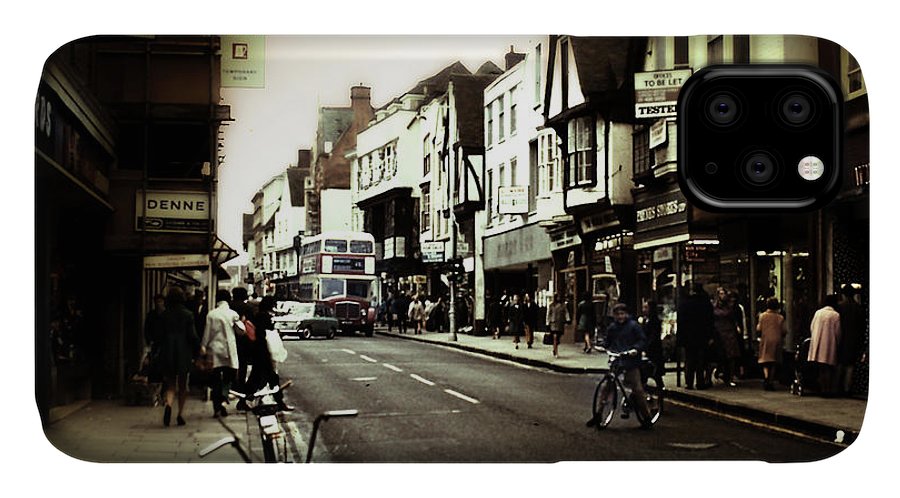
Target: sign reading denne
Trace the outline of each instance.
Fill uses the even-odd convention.
[[[146,196],[139,189],[136,193],[135,226],[136,231],[193,232],[207,232],[210,227],[210,199],[208,194],[204,192],[170,191],[146,191]]]
[[[649,118],[672,117],[677,116],[676,107],[679,91],[683,84],[692,74],[692,69],[683,69],[681,70],[667,70],[635,74],[635,117],[640,118]]]

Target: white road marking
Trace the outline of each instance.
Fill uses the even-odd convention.
[[[356,381],[373,381],[377,379],[377,377],[358,377],[356,378],[352,378],[349,380]]]
[[[370,357],[361,354],[360,357],[362,359],[366,361],[374,363],[378,363],[378,360],[376,360]]]
[[[467,401],[473,404],[481,403],[477,399],[467,396],[463,394],[450,389],[444,389],[445,392],[460,399]]]
[[[384,363],[383,364],[384,367],[394,371],[397,372],[402,372],[404,371],[400,368],[390,364]]]
[[[435,383],[418,375],[414,374],[410,374],[411,377],[416,380],[430,386],[434,386],[436,384]]]
[[[355,355],[356,353],[355,351],[348,349],[341,349],[341,351],[343,351],[349,354],[351,354]]]

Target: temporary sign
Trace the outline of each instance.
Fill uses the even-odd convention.
[[[266,40],[265,36],[243,36],[221,36],[221,87],[265,88],[265,52]]]
[[[209,254],[171,254],[167,255],[144,256],[144,269],[165,269],[188,268],[204,268],[208,266],[210,262]]]
[[[640,73],[635,73],[635,117],[640,118],[649,118],[672,117],[677,115],[676,108],[679,91],[683,84],[692,74],[692,69],[683,69],[679,70],[668,70]]]
[[[528,186],[509,186],[507,187],[500,187],[498,192],[499,200],[499,214],[527,214],[529,209],[528,194]]]

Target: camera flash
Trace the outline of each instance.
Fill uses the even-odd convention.
[[[798,164],[798,172],[802,178],[808,181],[814,181],[820,178],[824,173],[824,164],[818,157],[812,156],[807,156],[800,160]]]

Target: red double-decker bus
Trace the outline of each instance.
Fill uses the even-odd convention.
[[[371,304],[372,289],[375,278],[375,261],[374,238],[370,233],[345,231],[331,231],[304,238],[300,253],[299,297],[303,300],[318,300],[328,302],[333,308],[340,323],[342,332],[350,333],[360,331],[370,337],[374,332],[375,311]]]

